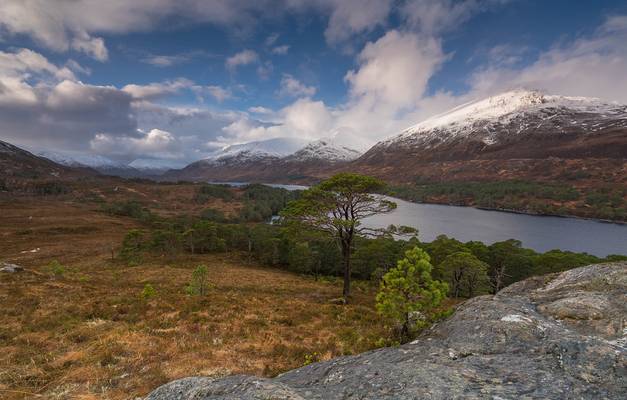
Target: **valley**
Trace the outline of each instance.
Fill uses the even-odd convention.
[[[557,250],[542,253],[527,249],[513,239],[490,244],[479,243],[477,234],[464,243],[446,235],[405,241],[384,237],[377,239],[358,238],[353,256],[353,288],[349,305],[337,301],[342,289],[340,252],[335,244],[324,237],[301,235],[266,222],[300,196],[300,192],[252,184],[238,187],[185,182],[175,183],[102,176],[91,171],[60,166],[49,175],[49,162],[11,148],[23,167],[4,175],[5,188],[0,194],[0,261],[24,267],[23,272],[0,272],[0,299],[5,306],[0,316],[0,394],[7,399],[38,398],[97,398],[124,399],[143,395],[172,380],[192,375],[219,377],[241,373],[270,378],[297,367],[398,343],[396,325],[378,313],[375,300],[381,278],[409,248],[417,246],[428,252],[437,266],[460,250],[472,252],[483,269],[484,281],[468,293],[491,293],[493,274],[505,267],[508,272],[503,285],[542,273],[561,271],[592,263],[624,260],[620,254],[603,257]],[[426,327],[449,314],[465,297],[450,297],[427,315]],[[204,265],[206,288],[201,294],[191,291],[200,267]],[[409,223],[409,216],[401,216],[400,224]],[[429,221],[419,217],[418,228]],[[499,267],[503,256],[508,264]]]
[[[240,252],[212,254],[149,253],[140,264],[129,268],[118,257],[119,248],[128,230],[142,228],[142,223],[132,218],[109,215],[101,211],[101,204],[70,196],[8,198],[0,194],[0,259],[24,266],[25,271],[13,274],[0,272],[0,300],[3,306],[0,316],[0,395],[3,399],[42,398],[94,398],[125,399],[145,394],[157,386],[183,376],[200,374],[216,376],[238,373],[272,376],[305,363],[307,357],[319,360],[369,350],[383,334],[384,327],[374,323],[377,317],[373,304],[374,286],[367,282],[359,283],[351,306],[339,308],[327,301],[337,296],[341,282],[333,277],[318,280],[273,268],[264,267]],[[155,213],[170,215],[193,211],[195,192],[186,187],[151,188],[145,185],[110,186],[108,201],[139,199]],[[207,297],[188,296],[185,291],[195,266],[206,265],[211,289]],[[154,297],[143,299],[142,292],[147,283],[157,291]],[[210,205],[227,213],[234,208],[213,199]],[[170,192],[172,201],[153,203],[154,198],[163,199]],[[51,261],[58,261],[62,269],[51,267]]]

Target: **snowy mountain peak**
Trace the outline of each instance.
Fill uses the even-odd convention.
[[[332,139],[322,139],[312,142],[289,157],[290,159],[298,161],[321,160],[334,162],[335,161],[351,161],[358,158],[362,153],[356,150],[340,144],[335,141]]]
[[[537,91],[521,89],[517,89],[494,96],[460,105],[444,113],[437,115],[407,129],[402,133],[409,134],[450,125],[469,125],[477,121],[496,119],[517,112],[529,110],[560,107],[581,109],[607,104],[596,98],[572,97],[553,95],[547,95]]]
[[[222,163],[228,160],[236,159],[241,162],[246,161],[252,161],[268,157],[277,158],[281,158],[292,154],[307,144],[306,140],[295,138],[277,138],[261,141],[257,141],[239,144],[229,145],[213,153],[204,161],[210,163]]]

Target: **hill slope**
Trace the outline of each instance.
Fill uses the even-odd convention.
[[[17,181],[25,179],[42,179],[71,178],[96,172],[82,169],[71,168],[57,163],[47,158],[38,156],[18,147],[0,140],[0,177],[7,181]]]
[[[238,375],[221,379],[191,378],[175,381],[152,392],[146,400],[195,399],[261,399],[270,398],[293,399],[379,399],[522,398],[567,398],[590,399],[627,397],[627,388],[624,380],[627,373],[627,348],[623,321],[627,316],[625,293],[627,289],[627,262],[587,266],[551,276],[532,278],[515,284],[492,296],[480,296],[467,301],[447,320],[437,325],[416,341],[398,348],[385,348],[358,355],[314,364],[268,379]]]

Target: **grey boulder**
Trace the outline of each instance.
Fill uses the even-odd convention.
[[[11,273],[20,272],[24,270],[24,268],[18,265],[9,263],[4,263],[0,264],[0,272],[4,272]]]

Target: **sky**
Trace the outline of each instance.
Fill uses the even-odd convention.
[[[71,156],[95,155],[126,163],[180,167],[206,156],[227,145],[285,137],[312,140],[331,137],[360,151],[424,119],[466,102],[518,88],[538,89],[553,94],[596,97],[627,104],[627,2],[614,0],[579,1],[563,0],[109,0],[1,0],[0,5],[0,139],[34,151],[54,152]]]

